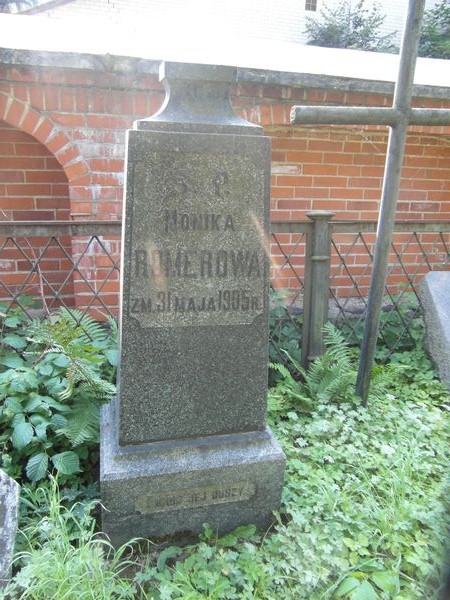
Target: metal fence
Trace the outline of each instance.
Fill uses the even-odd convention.
[[[338,324],[350,343],[357,345],[361,342],[377,223],[365,221],[355,222],[333,221],[331,212],[317,211],[309,214],[309,221],[272,223],[270,240],[271,256],[271,282],[270,319],[271,323],[270,358],[277,361],[284,357],[281,347],[306,364],[322,351],[322,327],[329,315]],[[119,303],[120,246],[121,222],[88,221],[84,222],[0,222],[0,307],[3,312],[16,305],[34,317],[63,305],[70,309],[76,308],[99,319],[117,316]],[[397,222],[391,249],[380,334],[384,347],[391,351],[414,342],[414,323],[421,310],[418,286],[424,274],[431,270],[450,268],[450,222],[424,221]]]
[[[373,221],[332,221],[331,213],[317,211],[309,214],[310,222],[272,222],[272,255],[275,259],[272,266],[272,328],[271,351],[273,359],[282,358],[278,348],[285,347],[294,358],[301,358],[304,367],[323,351],[322,328],[328,318],[334,321],[344,333],[347,342],[357,346],[361,345],[371,275],[377,223]],[[419,285],[424,275],[431,270],[450,269],[450,222],[438,221],[404,221],[395,223],[395,232],[391,246],[379,338],[386,355],[415,344],[417,317],[421,315]],[[301,342],[293,343],[294,330]]]
[[[19,307],[31,316],[51,311],[60,306],[79,309],[83,313],[88,313],[98,319],[117,316],[119,296],[121,223],[115,221],[53,222],[0,222],[0,302],[4,310],[10,307]]]

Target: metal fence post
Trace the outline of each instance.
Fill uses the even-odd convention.
[[[312,233],[307,235],[307,240],[305,254],[305,267],[302,338],[302,367],[307,368],[312,361],[324,352],[323,341],[323,327],[328,317],[329,289],[331,245],[331,226],[330,222],[335,213],[328,211],[317,210],[306,213],[307,217],[314,223]]]

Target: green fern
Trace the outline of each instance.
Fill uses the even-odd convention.
[[[306,390],[311,397],[320,402],[350,402],[354,400],[354,387],[356,380],[356,370],[351,359],[351,354],[340,332],[330,322],[323,327],[326,352],[312,363],[308,371],[304,372],[304,385]]]
[[[114,317],[109,316],[108,321],[110,332],[109,336],[112,343],[113,344],[117,346],[118,344],[119,332],[118,323],[117,319],[113,318]]]
[[[94,395],[95,399],[101,402],[109,401],[114,394],[116,390],[115,386],[111,383],[102,379],[96,369],[86,358],[81,358],[68,354],[63,348],[62,352],[69,358],[70,362],[67,372],[67,387],[59,393],[60,400],[66,400],[70,398],[77,388],[80,393],[83,392]],[[56,348],[50,351],[55,352]]]
[[[73,407],[71,412],[68,417],[65,426],[57,430],[58,435],[65,435],[74,446],[78,446],[84,443],[98,442],[99,438],[99,413],[98,406],[87,396],[81,396]]]
[[[295,400],[297,404],[297,408],[308,412],[312,409],[312,399],[305,393],[303,384],[299,381],[295,379],[293,375],[285,365],[278,363],[270,363],[269,367],[277,371],[281,374],[282,378],[277,384],[276,389],[279,394],[283,395]],[[298,365],[295,367],[302,371],[304,370]],[[290,360],[295,363],[291,358]]]
[[[110,400],[117,390],[112,383],[104,379],[101,370],[102,365],[106,362],[106,352],[111,351],[114,345],[105,327],[79,311],[61,308],[58,313],[42,322],[34,322],[30,328],[31,340],[43,349],[38,360],[50,353],[65,355],[68,365],[66,371],[66,386],[59,394],[60,401],[71,404],[71,411],[67,414],[65,423],[57,431],[58,435],[66,437],[74,447],[87,443],[98,442],[99,432],[99,404]],[[110,321],[111,336],[117,338],[117,326],[114,321]]]
[[[102,351],[106,350],[109,344],[108,335],[104,327],[88,316],[75,309],[70,311],[62,307],[57,314],[44,321],[35,321],[30,327],[30,341],[45,347],[38,360],[49,353],[63,354],[68,360],[68,366],[66,376],[67,386],[59,393],[61,400],[68,400],[74,393],[77,388],[92,395],[99,402],[108,402],[115,393],[115,385],[103,379],[99,367],[106,361]]]
[[[270,365],[284,377],[277,387],[278,391],[287,394],[301,402],[303,407],[312,407],[315,403],[337,402],[350,402],[355,399],[354,388],[356,377],[356,370],[353,364],[351,352],[346,345],[343,336],[330,322],[324,326],[324,342],[327,350],[323,355],[315,359],[307,371],[301,365],[286,352],[284,352],[298,375],[298,381],[284,365]]]
[[[77,334],[81,342],[88,345],[90,341],[93,345],[97,346],[106,342],[108,335],[104,326],[100,323],[88,315],[77,309],[68,309],[62,306],[59,310],[62,319],[77,330]],[[109,322],[115,322],[111,318]]]
[[[372,371],[370,393],[371,398],[383,399],[391,390],[394,382],[401,380],[404,375],[404,373],[408,371],[408,366],[396,363],[390,363],[386,364],[376,364]]]
[[[281,364],[269,365],[281,374],[284,379],[277,384],[277,391],[290,396],[294,399],[300,401],[303,407],[311,406],[318,403],[351,403],[356,400],[355,387],[357,372],[351,351],[346,344],[344,337],[338,329],[331,323],[327,323],[323,329],[326,352],[314,360],[307,371],[285,351],[285,353],[299,378],[298,382],[288,368]],[[386,395],[393,382],[401,373],[403,366],[396,364],[376,365],[373,371],[371,391],[371,396],[380,398]]]
[[[293,379],[292,375],[288,368],[283,364],[279,363],[269,363],[269,368],[271,368],[277,371],[281,374],[285,381],[290,380],[288,379]]]

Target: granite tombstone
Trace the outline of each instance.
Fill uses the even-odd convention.
[[[424,315],[424,319],[426,327],[425,345],[430,356],[439,373],[440,378],[446,386],[450,389],[450,305],[449,301],[450,287],[450,273],[447,271],[431,271],[425,275],[420,286],[419,293]]]
[[[270,166],[269,143],[259,128],[235,116],[229,102],[229,87],[236,78],[235,68],[169,63],[164,63],[161,76],[166,90],[166,101],[157,115],[138,122],[128,134],[122,266],[120,367],[117,399],[104,411],[102,423],[101,480],[104,530],[116,544],[135,536],[152,537],[200,531],[206,521],[221,533],[247,522],[267,527],[279,503],[284,471],[284,455],[266,425],[268,314],[268,261],[267,250]]]
[[[4,471],[0,469],[0,522],[1,526],[0,533],[0,589],[6,586],[9,581],[13,556],[14,546],[18,522],[18,514],[20,487],[18,483],[7,475]]]

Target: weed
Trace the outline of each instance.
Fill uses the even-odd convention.
[[[53,478],[50,486],[40,487],[23,500],[39,512],[45,504],[48,508],[48,514],[37,522],[30,523],[22,529],[22,534],[26,540],[28,547],[16,556],[16,560],[24,564],[5,591],[5,596],[10,600],[72,600],[76,598],[87,600],[109,600],[113,598],[119,600],[145,598],[140,585],[124,575],[138,566],[137,560],[125,557],[132,552],[132,544],[127,544],[114,551],[109,542],[94,534],[95,520],[89,515],[94,503],[85,505],[75,504],[69,509],[62,508],[59,487]]]

